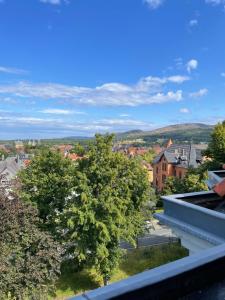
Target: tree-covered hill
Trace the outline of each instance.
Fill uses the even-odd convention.
[[[180,142],[186,142],[184,141],[196,143],[204,142],[208,142],[210,138],[210,134],[211,134],[214,127],[213,125],[209,125],[198,123],[187,123],[185,124],[178,124],[165,127],[150,131],[132,131],[118,134],[117,137],[119,140],[130,139],[143,139],[144,141],[149,143],[161,141],[171,138],[175,141]]]

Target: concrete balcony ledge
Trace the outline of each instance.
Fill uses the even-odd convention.
[[[201,192],[198,192],[165,196],[162,197],[164,205],[164,212],[161,214],[155,214],[155,218],[159,220],[162,223],[169,226],[172,230],[180,239],[183,246],[189,250],[191,255],[192,254],[220,244],[225,243],[225,226],[224,199],[220,197],[212,191],[205,191]],[[223,209],[222,210],[218,209],[222,205]]]
[[[204,289],[215,288],[215,284],[224,280],[225,276],[225,244],[223,244],[193,255],[159,267],[130,277],[129,278],[95,290],[87,292],[82,295],[75,297],[69,299],[72,300],[102,300],[111,299],[120,300],[147,299],[151,300],[180,299],[195,299],[195,297],[185,297],[199,291],[204,294]],[[214,299],[223,299],[216,297],[216,291]],[[209,299],[205,297],[199,299]]]
[[[171,217],[169,217],[162,213],[157,213],[153,215],[156,217],[154,218],[156,218],[162,223],[169,226],[169,227],[176,228],[191,235],[206,241],[215,246],[225,243],[225,239],[219,238],[218,236],[211,234],[207,231],[199,229],[199,228],[183,222]]]

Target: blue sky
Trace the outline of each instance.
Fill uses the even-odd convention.
[[[97,132],[124,131],[134,129],[148,130],[176,123],[195,122],[214,124],[225,117],[225,0],[85,0],[0,0],[0,126],[0,139],[27,138],[40,138],[84,135],[89,136]]]

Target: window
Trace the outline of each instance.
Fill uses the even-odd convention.
[[[162,182],[165,183],[166,179],[166,175],[162,175]]]

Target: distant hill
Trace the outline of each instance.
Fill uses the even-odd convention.
[[[192,143],[208,142],[211,134],[214,127],[213,125],[208,125],[200,123],[186,123],[184,124],[180,124],[172,125],[149,131],[134,130],[123,133],[116,134],[118,140],[132,139],[130,140],[139,139],[143,139],[146,143],[162,142],[170,138],[171,138],[175,141],[180,142],[194,142]]]
[[[63,140],[88,140],[93,139],[91,137],[79,136],[72,136],[68,137],[60,138]]]
[[[145,145],[150,145],[154,143],[158,143],[162,144],[170,138],[175,142],[181,142],[204,143],[208,143],[210,139],[210,136],[214,127],[213,125],[208,125],[200,123],[187,123],[183,124],[177,124],[164,127],[149,131],[143,131],[138,129],[116,134],[116,140],[131,140],[131,143],[136,144],[141,143],[138,139],[142,139],[145,143]],[[49,144],[66,144],[78,142],[85,145],[89,143],[94,137],[76,136],[71,136],[69,137],[49,139],[43,139],[42,142]],[[13,143],[13,140],[9,141],[0,141],[0,143]],[[133,141],[137,140],[137,142]]]

